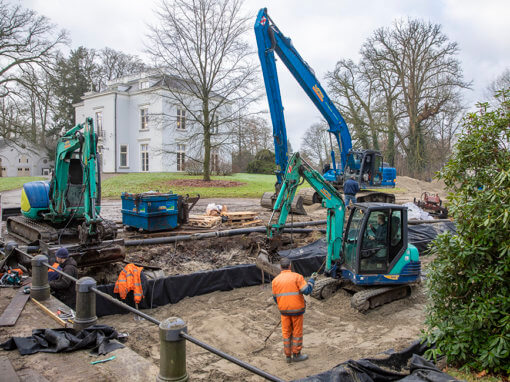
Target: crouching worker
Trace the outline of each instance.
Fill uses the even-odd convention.
[[[315,276],[311,278],[306,282],[302,275],[291,271],[291,261],[287,258],[283,257],[280,262],[281,268],[281,272],[272,282],[272,289],[273,297],[279,308],[281,315],[281,321],[284,351],[287,363],[303,361],[309,358],[307,355],[301,353],[303,342],[303,317],[305,310],[305,301],[303,295],[312,293],[315,282]]]
[[[56,278],[48,282],[49,283],[52,293],[58,299],[70,307],[74,308],[76,295],[75,286],[75,282],[68,278],[58,273]],[[67,249],[63,247],[56,251],[56,260],[63,272],[75,278],[78,278],[78,270],[76,261],[71,257],[70,257]]]

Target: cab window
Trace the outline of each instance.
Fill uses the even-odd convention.
[[[358,236],[361,229],[364,217],[364,211],[356,207],[352,212],[350,218],[348,227],[345,232],[345,244],[344,251],[345,261],[344,265],[349,269],[353,271],[355,270],[356,262],[356,252],[358,240]]]
[[[381,184],[382,180],[382,169],[381,171],[382,163],[382,157],[379,155],[375,155],[374,168],[374,172],[373,185],[374,183],[376,185]]]
[[[402,218],[402,210],[396,210],[392,211],[390,225],[390,250],[388,262],[392,263],[395,258],[401,251],[403,247],[402,226],[403,223]]]
[[[388,239],[389,213],[386,211],[372,211],[368,219],[363,238],[362,247],[360,253],[360,272],[369,273],[386,273],[388,262]]]

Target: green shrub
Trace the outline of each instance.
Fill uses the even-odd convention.
[[[455,219],[457,227],[457,234],[443,233],[433,242],[432,251],[437,256],[429,267],[428,282],[430,302],[427,308],[426,330],[424,336],[431,342],[436,344],[436,348],[428,351],[427,355],[433,357],[445,355],[449,363],[463,368],[508,374],[510,370],[510,172],[510,103],[504,102],[499,109],[493,110],[486,104],[478,105],[480,110],[467,116],[464,122],[464,129],[447,164],[439,174],[439,178],[444,180],[449,191],[449,210]]]
[[[272,151],[265,149],[259,151],[256,155],[254,160],[248,163],[247,170],[248,173],[265,174],[274,174],[276,168],[275,159],[275,155]]]

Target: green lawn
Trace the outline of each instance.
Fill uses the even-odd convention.
[[[230,176],[212,176],[213,180],[233,181],[245,183],[243,185],[234,187],[187,187],[170,185],[168,181],[179,179],[189,180],[194,179],[202,179],[201,176],[191,176],[175,173],[132,173],[128,174],[118,175],[102,181],[102,198],[120,198],[122,192],[136,193],[140,193],[148,191],[171,192],[181,195],[189,194],[191,196],[198,194],[203,198],[210,198],[214,197],[221,198],[260,198],[264,192],[274,191],[275,175],[247,174],[243,173]]]
[[[10,190],[17,189],[22,187],[24,183],[30,182],[33,181],[42,180],[46,179],[43,177],[0,177],[0,192]]]

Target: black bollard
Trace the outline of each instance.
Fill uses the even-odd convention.
[[[74,321],[73,329],[80,330],[95,324],[97,322],[96,309],[96,294],[90,289],[97,286],[96,281],[90,277],[81,277],[76,283],[76,316]]]
[[[30,290],[30,296],[35,299],[39,301],[47,300],[50,296],[50,287],[48,281],[48,267],[42,263],[49,261],[47,257],[43,255],[37,255],[31,260],[32,270],[32,284]]]
[[[181,332],[187,333],[187,325],[183,319],[176,317],[170,317],[160,323],[159,327],[160,347],[160,372],[156,380],[158,382],[168,381],[183,382],[188,380],[188,376],[186,370],[186,340],[179,336]]]

